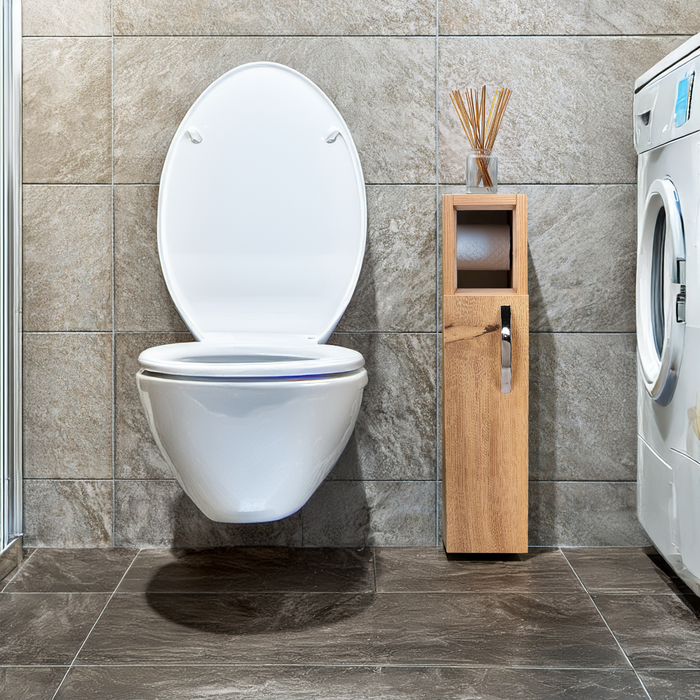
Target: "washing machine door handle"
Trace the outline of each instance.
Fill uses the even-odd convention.
[[[674,395],[682,360],[685,335],[685,269],[686,251],[681,205],[677,191],[671,179],[656,179],[649,187],[639,228],[637,279],[637,318],[638,352],[641,377],[650,396],[660,405],[668,405]]]

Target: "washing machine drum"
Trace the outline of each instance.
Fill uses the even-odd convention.
[[[639,361],[642,380],[651,398],[660,405],[668,405],[672,399],[677,383],[682,359],[685,333],[685,241],[679,197],[675,187],[669,179],[661,179],[653,182],[647,193],[639,238],[637,274],[637,307],[636,312]]]

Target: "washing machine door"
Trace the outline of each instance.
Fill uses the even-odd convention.
[[[680,203],[676,188],[669,179],[657,179],[651,185],[648,191],[640,224],[637,273],[637,319],[638,353],[642,379],[651,398],[662,406],[668,405],[672,399],[677,384],[683,352],[685,333],[685,241]]]

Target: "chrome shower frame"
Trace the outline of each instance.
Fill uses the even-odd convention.
[[[21,148],[22,144],[21,77],[21,0],[2,0],[2,114],[0,146],[0,218],[1,222],[0,251],[0,468],[2,472],[2,516],[0,524],[0,578],[4,566],[21,557],[22,515],[22,397],[21,340],[22,336],[21,285],[21,213],[22,191]]]

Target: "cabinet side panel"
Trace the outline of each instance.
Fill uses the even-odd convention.
[[[522,194],[516,196],[517,203],[513,215],[513,248],[514,252],[513,261],[513,286],[516,292],[524,295],[528,294],[528,267],[527,244],[527,196]]]
[[[454,197],[451,195],[443,195],[442,202],[442,239],[443,261],[443,294],[448,295],[454,294],[456,290],[457,280],[456,257],[456,214],[453,203]]]

